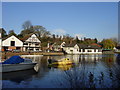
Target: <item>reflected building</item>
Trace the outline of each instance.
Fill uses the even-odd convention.
[[[92,62],[96,61],[96,62],[102,59],[102,55],[100,54],[92,54],[84,55],[86,54],[81,55],[75,54],[77,55],[69,55],[61,56],[57,56],[51,57],[53,56],[48,56],[48,59],[52,59],[59,60],[64,58],[68,58],[74,62],[76,64],[78,64],[82,61]]]
[[[65,56],[67,57],[74,61],[74,63],[78,64],[82,61],[92,62],[97,61],[101,59],[102,59],[102,55],[92,54],[90,55],[69,55]]]

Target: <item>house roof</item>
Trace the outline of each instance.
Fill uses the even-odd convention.
[[[19,39],[22,41],[25,41],[34,34],[29,34],[27,36],[26,34],[23,38]]]
[[[99,49],[102,48],[96,45],[90,45],[80,44],[78,45],[80,49]]]
[[[100,49],[101,47],[97,45],[91,45],[81,44],[77,44],[78,45],[80,49]],[[64,47],[74,47],[76,44],[67,44],[69,45],[65,45]]]
[[[19,39],[17,36],[13,35],[9,35],[6,37],[2,38],[2,42],[3,41],[12,36],[14,36]]]
[[[77,44],[65,44],[64,48],[65,47],[73,47]]]
[[[19,40],[24,41],[25,41],[35,33],[32,33],[27,35],[26,35],[22,38]],[[39,39],[38,36],[37,38]],[[35,34],[35,35],[36,35],[37,34]]]
[[[94,43],[90,45],[95,45],[99,47],[102,47],[100,44]]]

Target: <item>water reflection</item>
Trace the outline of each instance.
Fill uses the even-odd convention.
[[[75,65],[71,64],[69,65],[48,65],[48,67],[49,69],[54,68],[55,68],[59,69],[63,71],[69,70]]]
[[[25,57],[31,59],[35,62],[37,62],[37,64],[34,69],[38,73],[30,73],[33,71],[27,72],[26,72],[25,76],[15,76],[18,74],[8,74],[4,75],[3,79],[3,83],[4,87],[11,87],[10,85],[6,86],[9,83],[14,82],[19,83],[19,87],[25,87],[29,88],[33,87],[42,88],[80,88],[118,88],[120,83],[120,55],[117,55],[117,56],[113,54],[109,55],[108,54],[105,54],[101,55],[74,55],[56,56],[48,56],[30,57]],[[48,63],[48,59],[54,59],[58,60],[63,58],[68,58],[74,62],[75,63],[74,65],[54,66],[49,66]],[[24,83],[21,81],[26,81],[27,84],[25,86]],[[13,83],[14,87],[18,87],[17,85]],[[8,82],[6,84],[6,81],[10,81]],[[10,77],[13,76],[15,77]],[[19,75],[21,75],[20,73]]]
[[[115,56],[113,55],[104,55],[103,57],[99,56],[95,57],[91,56],[84,55],[86,56],[79,56],[77,57],[78,59],[76,63],[76,64],[79,63],[79,65],[78,65],[72,69],[64,72],[63,75],[62,79],[64,82],[59,85],[63,85],[63,87],[66,87],[66,85],[67,84],[68,89],[69,88],[110,88],[108,87],[113,88],[119,87],[120,76],[119,69],[120,71],[120,68],[117,61]],[[72,58],[74,59],[74,55]],[[118,66],[117,68],[114,66]],[[117,70],[118,68],[119,70]],[[59,79],[58,81],[60,81]],[[67,83],[65,84],[63,83]]]
[[[5,80],[9,80],[13,82],[20,83],[22,81],[26,80],[30,78],[32,78],[32,76],[37,74],[37,72],[33,69],[28,69],[30,70],[26,70],[14,72],[2,73],[2,79]]]

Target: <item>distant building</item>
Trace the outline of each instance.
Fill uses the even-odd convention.
[[[53,47],[54,51],[63,51],[61,49],[61,45],[54,45]]]
[[[101,47],[100,47],[96,45],[91,45],[77,44],[68,44],[70,45],[65,45],[63,48],[64,51],[69,54],[101,54],[102,52],[102,51]]]
[[[115,52],[119,52],[120,54],[120,46],[118,46],[114,48]]]
[[[7,51],[18,50],[22,51],[23,44],[24,43],[15,36],[13,35],[11,36],[10,36],[6,38],[3,39],[2,44],[2,51]]]
[[[35,34],[31,34],[26,37],[22,39],[23,43],[23,51],[41,51],[41,42]]]

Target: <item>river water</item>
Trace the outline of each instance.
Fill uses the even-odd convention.
[[[120,80],[120,60],[119,55],[111,54],[104,54],[100,55],[74,55],[56,56],[34,56],[30,57],[28,56],[23,58],[29,58],[33,60],[33,62],[37,62],[37,64],[34,68],[34,69],[16,72],[7,73],[3,73],[2,76],[2,88],[119,88]],[[60,66],[56,66],[52,67],[48,65],[48,59],[51,59],[57,59],[68,58],[74,62],[74,65]]]

